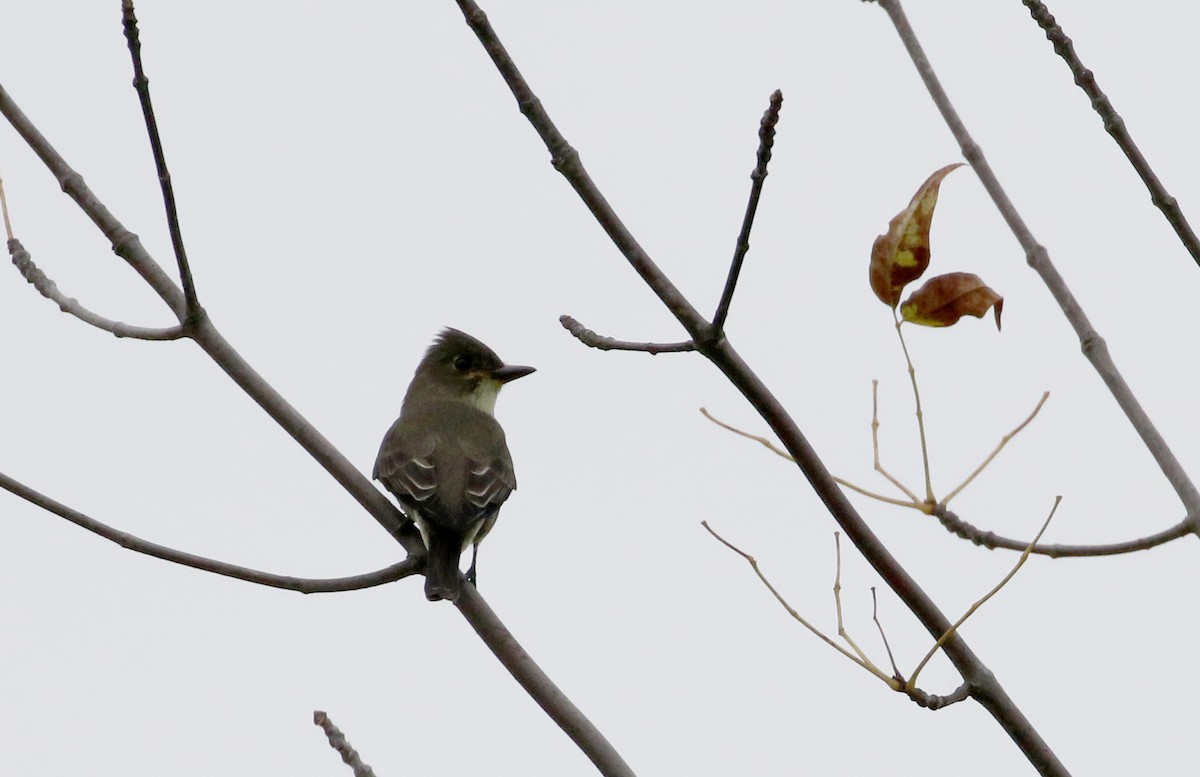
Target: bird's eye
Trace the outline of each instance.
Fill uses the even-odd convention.
[[[455,370],[459,372],[465,372],[470,368],[471,360],[466,355],[459,355],[453,359],[452,364]]]

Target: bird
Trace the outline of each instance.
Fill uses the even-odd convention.
[[[490,347],[459,329],[447,328],[439,333],[418,365],[403,400],[400,414],[383,438],[372,474],[396,497],[407,516],[417,525],[427,549],[425,568],[425,598],[455,602],[461,593],[461,555],[469,544],[473,546],[472,562],[465,578],[475,584],[478,545],[492,529],[500,509],[517,485],[505,434],[493,413],[501,386],[535,371],[533,367],[505,364]]]

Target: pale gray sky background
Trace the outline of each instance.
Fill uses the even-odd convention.
[[[617,253],[558,173],[453,2],[140,2],[144,52],[201,300],[225,336],[320,430],[367,472],[420,353],[441,326],[458,326],[539,373],[508,388],[499,404],[521,483],[480,555],[480,590],[524,645],[642,775],[1014,775],[1032,771],[1010,740],[974,702],[929,714],[892,692],[791,622],[743,563],[701,530],[703,518],[751,553],[801,612],[832,631],[833,522],[794,467],[704,421],[699,406],[755,432],[765,426],[703,358],[585,350],[558,326],[564,312],[616,338],[678,340],[683,332]],[[851,0],[738,3],[520,1],[484,4],[505,44],[614,207],[661,266],[703,311],[715,306],[744,207],[760,117],[774,88],[786,96],[776,150],[728,334],[839,476],[883,490],[870,465],[870,379],[879,378],[884,460],[914,488],[921,482],[910,392],[887,309],[869,293],[869,246],[930,172],[961,158],[882,9]],[[132,554],[3,493],[0,500],[0,774],[348,775],[310,718],[324,708],[379,774],[588,775],[593,768],[506,674],[452,606],[426,604],[417,578],[365,592],[311,596],[265,589]],[[0,276],[0,470],[114,526],[162,544],[277,573],[331,578],[396,562],[401,549],[192,344],[121,341],[61,314],[12,271]],[[1034,233],[1047,248],[1185,468],[1200,475],[1200,406],[1195,400],[1199,273],[1021,4],[909,1],[906,9],[947,89]],[[945,494],[1050,390],[1045,411],[953,506],[965,520],[1010,536],[1030,536],[1062,493],[1048,542],[1107,542],[1150,534],[1177,522],[1182,509],[1080,351],[1075,337],[968,168],[946,179],[936,217],[931,272],[975,271],[1006,297],[1003,334],[987,320],[909,334],[929,421],[935,489]],[[1068,767],[1078,775],[1196,774],[1200,567],[1194,538],[1130,557],[1053,561],[1035,557],[963,632]],[[115,0],[0,3],[0,80],[118,217],[169,267],[170,250]],[[1172,193],[1200,220],[1194,4],[1057,1],[1052,7]],[[108,317],[148,326],[174,323],[163,305],[121,261],[10,128],[0,126],[0,164],[18,237],[63,291]],[[931,518],[851,496],[873,527],[952,618],[1009,571],[1016,554],[981,550],[948,535]],[[870,620],[870,586],[880,586],[880,616],[906,673],[931,640],[851,547],[843,546],[847,627],[879,662],[887,661]],[[956,677],[941,657],[921,677],[927,691],[950,693]]]

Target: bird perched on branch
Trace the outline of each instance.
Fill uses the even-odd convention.
[[[492,412],[501,386],[535,371],[532,367],[507,365],[485,344],[461,331],[449,327],[441,332],[420,361],[403,401],[400,417],[389,429],[382,442],[373,473],[396,498],[422,534],[427,549],[425,593],[428,600],[457,600],[461,590],[460,556],[469,544],[475,546],[467,579],[474,583],[478,546],[495,523],[500,507],[517,485],[504,433]]]

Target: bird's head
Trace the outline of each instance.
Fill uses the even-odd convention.
[[[475,338],[457,329],[447,328],[441,332],[428,349],[417,368],[405,402],[418,396],[422,399],[460,399],[468,402],[492,415],[499,390],[506,383],[534,372],[534,367],[505,364],[493,350]]]

